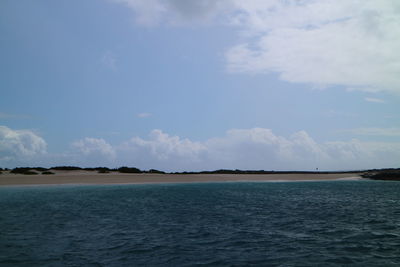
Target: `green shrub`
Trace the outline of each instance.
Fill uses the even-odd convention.
[[[81,167],[71,166],[55,166],[57,167],[53,167],[50,169],[57,170],[63,170],[67,171],[74,170],[82,170],[82,168]]]
[[[18,167],[13,169],[9,172],[11,173],[16,174],[33,175],[39,174],[31,169],[33,168],[25,167]]]
[[[118,172],[123,173],[142,173],[142,171],[140,169],[132,167],[121,167],[117,169]]]
[[[42,175],[53,175],[54,173],[50,171],[46,171],[42,172]]]
[[[35,170],[39,172],[44,172],[49,170],[46,168],[40,167],[36,167],[31,169]]]
[[[18,174],[24,174],[25,172],[29,172],[30,170],[30,168],[24,167],[18,167],[13,169],[9,172],[11,173]]]

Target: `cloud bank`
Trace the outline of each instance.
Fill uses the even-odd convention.
[[[224,136],[211,138],[202,142],[195,141],[177,136],[172,136],[160,130],[152,130],[147,138],[135,136],[128,140],[119,144],[113,145],[103,139],[87,137],[76,141],[71,144],[71,150],[60,154],[51,154],[46,152],[46,142],[39,136],[28,130],[13,130],[4,126],[0,126],[0,163],[5,167],[25,166],[76,165],[84,167],[106,166],[115,167],[126,165],[146,169],[154,168],[166,171],[189,171],[224,169],[302,170],[348,170],[390,167],[396,167],[400,161],[400,142],[368,142],[355,139],[344,141],[316,142],[306,131],[300,131],[286,137],[275,134],[272,130],[264,128],[240,129],[232,129],[226,132]],[[362,135],[379,136],[387,135],[400,137],[398,129],[354,129],[353,132],[358,132]]]
[[[313,170],[317,167],[321,170],[347,170],[392,167],[396,167],[400,159],[400,142],[367,142],[354,139],[347,141],[336,141],[317,143],[306,131],[299,131],[287,137],[276,135],[270,129],[260,128],[251,129],[234,129],[227,131],[224,136],[212,138],[202,142],[198,142],[177,136],[172,136],[160,130],[153,130],[147,138],[135,137],[119,145],[112,146],[103,140],[94,142],[78,141],[80,150],[87,156],[84,151],[102,151],[106,147],[106,151],[115,151],[111,153],[102,153],[110,156],[109,160],[113,159],[120,165],[135,166],[144,169],[156,168],[166,171],[212,170],[224,168],[233,169],[295,170]],[[98,161],[97,166],[108,161]],[[95,145],[99,146],[96,150]]]
[[[400,45],[400,2],[396,0],[305,0],[299,1],[267,0],[263,1],[257,0],[242,1],[238,0],[222,0],[218,1],[204,0],[191,1],[179,0],[114,0],[125,5],[134,10],[136,23],[155,26],[165,24],[182,26],[196,22],[207,22],[237,28],[240,34],[237,43],[225,51],[227,68],[231,73],[277,73],[283,81],[298,83],[306,83],[320,88],[338,85],[367,92],[382,91],[400,94],[400,80],[397,75],[400,71],[400,54],[397,49]]]

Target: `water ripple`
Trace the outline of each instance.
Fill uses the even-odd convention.
[[[359,266],[400,266],[400,183],[371,181],[342,181],[338,182],[280,183],[235,183],[170,185],[104,186],[12,188],[0,188],[0,266],[6,266],[168,266]]]

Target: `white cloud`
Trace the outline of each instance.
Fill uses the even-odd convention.
[[[304,0],[300,1],[266,0],[223,0],[219,1],[203,0],[194,1],[176,0],[114,0],[128,6],[134,10],[137,22],[146,25],[157,25],[165,22],[175,25],[183,25],[193,20],[206,20],[237,28],[241,33],[241,39],[226,52],[227,67],[230,72],[259,73],[277,72],[282,80],[298,83],[307,83],[321,87],[340,85],[350,88],[365,91],[379,91],[400,92],[400,80],[398,76],[400,69],[400,54],[397,49],[400,45],[400,2],[396,0]]]
[[[195,141],[177,136],[172,136],[160,130],[153,130],[146,139],[136,136],[125,142],[114,146],[102,139],[88,137],[77,141],[72,144],[73,150],[59,155],[46,153],[46,142],[30,130],[13,130],[0,125],[0,161],[11,167],[33,165],[53,165],[108,166],[115,167],[125,165],[138,167],[144,169],[154,168],[169,171],[211,170],[223,168],[237,169],[292,170],[311,170],[318,168],[324,170],[365,169],[373,168],[396,167],[400,161],[400,142],[369,142],[353,139],[346,141],[316,142],[306,131],[299,131],[287,137],[274,134],[270,129],[261,128],[243,129],[230,129],[224,136],[211,138],[202,142]],[[400,128],[361,128],[346,131],[354,135],[387,136],[400,137]]]
[[[251,129],[235,129],[228,131],[225,137],[211,139],[206,142],[209,154],[210,163],[217,163],[212,167],[218,168],[265,169],[314,169],[318,158],[326,158],[327,156],[309,135],[305,131],[301,131],[294,134],[287,138],[275,135],[270,129],[257,128]]]
[[[346,142],[329,142],[325,144],[326,151],[330,154],[331,158],[329,162],[325,163],[328,168],[341,169],[362,169],[379,168],[398,167],[400,159],[400,142],[364,142],[354,139]]]
[[[202,154],[206,149],[204,145],[198,142],[194,142],[188,139],[182,139],[177,136],[171,136],[159,130],[153,130],[150,134],[148,140],[138,137],[134,137],[130,140],[117,147],[119,153],[120,159],[123,164],[132,165],[138,164],[144,168],[155,168],[170,169],[186,167],[194,167],[201,159]]]
[[[110,159],[114,159],[115,157],[115,152],[113,147],[103,139],[94,138],[90,138],[88,137],[74,142],[72,145],[77,151],[85,156],[100,156],[105,157]]]
[[[140,118],[146,118],[152,116],[152,114],[150,113],[145,112],[137,114],[137,117]]]
[[[276,135],[270,129],[260,128],[251,129],[234,129],[227,131],[224,136],[211,138],[203,142],[197,142],[192,140],[170,135],[159,130],[153,130],[147,138],[133,137],[128,141],[113,147],[101,139],[87,139],[78,145],[80,149],[82,158],[79,162],[87,162],[87,155],[101,154],[110,156],[115,154],[114,164],[134,166],[144,169],[156,168],[167,171],[198,170],[210,170],[223,168],[236,169],[293,170],[312,170],[318,167],[321,170],[367,169],[372,168],[395,167],[400,160],[400,142],[367,142],[354,139],[347,141],[316,142],[306,131],[299,131],[287,137]],[[103,159],[94,158],[90,165],[103,165],[108,163]]]
[[[361,90],[385,90],[395,92],[400,92],[400,80],[398,76],[400,69],[400,56],[396,48],[400,46],[400,29],[399,2],[395,0],[369,1],[350,0],[342,1],[310,1],[301,2],[291,1],[269,1],[265,4],[255,5],[253,1],[246,2],[242,1],[242,14],[236,20],[239,25],[246,28],[253,34],[252,38],[230,49],[227,53],[228,69],[234,72],[245,72],[260,73],[275,72],[280,74],[281,79],[291,82],[309,83],[317,85],[339,85],[348,86]]]
[[[5,126],[0,126],[0,160],[20,160],[24,158],[30,158],[34,156],[46,153],[46,148],[47,144],[42,138],[33,132],[29,130],[14,130],[9,128]]]
[[[368,102],[379,103],[384,103],[386,102],[382,99],[376,98],[367,97],[363,99]]]

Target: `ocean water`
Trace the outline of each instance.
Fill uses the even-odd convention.
[[[345,266],[400,266],[400,183],[377,181],[336,181],[330,182],[217,183],[140,185],[6,187],[0,188],[0,266]]]

